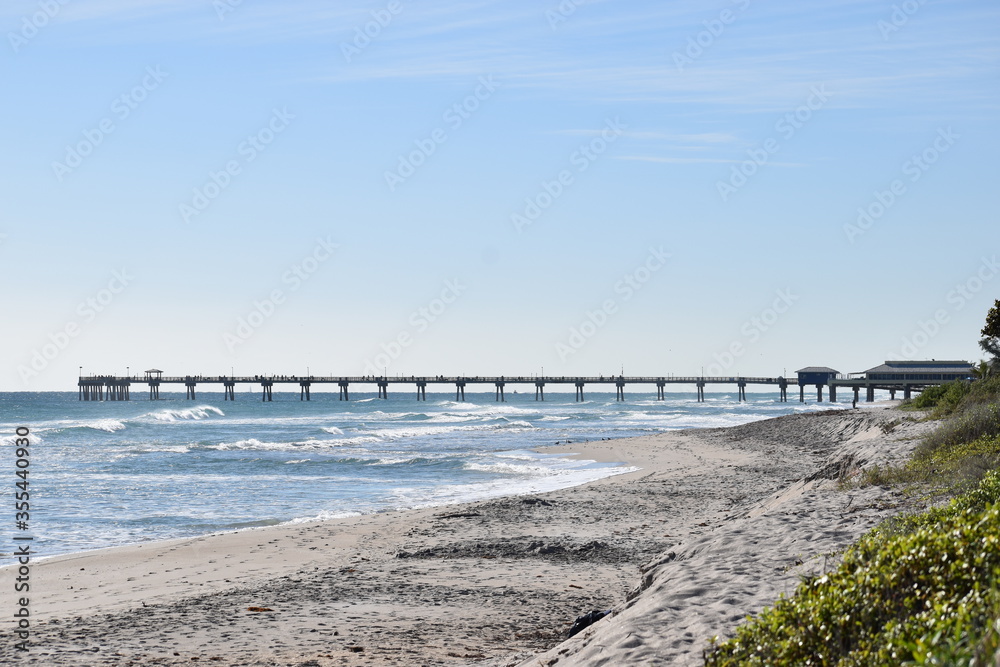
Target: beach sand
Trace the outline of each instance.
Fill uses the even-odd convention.
[[[569,444],[552,449],[594,460],[624,462],[642,470],[551,493],[268,528],[88,552],[34,562],[31,573],[31,652],[17,653],[12,629],[0,644],[0,663],[34,665],[176,665],[197,662],[222,665],[484,665],[698,665],[709,636],[729,634],[740,621],[794,588],[802,574],[832,567],[840,550],[887,516],[907,509],[905,497],[887,488],[840,490],[837,478],[860,467],[902,459],[932,425],[883,407],[789,416],[732,428],[676,432],[638,438]],[[0,609],[15,611],[14,569],[0,569]],[[565,635],[575,618],[592,610],[614,611],[570,640]]]

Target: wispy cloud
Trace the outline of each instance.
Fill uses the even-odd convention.
[[[615,156],[613,159],[627,161],[637,161],[657,163],[672,164],[740,164],[746,159],[708,158],[675,157],[673,156],[648,156],[634,155],[632,156]],[[768,165],[787,167],[803,167],[807,165],[801,163],[797,163],[777,162],[769,161]]]
[[[65,35],[67,49],[79,41],[105,44],[114,39],[143,43],[169,40],[260,44],[289,42],[329,48],[330,58],[314,59],[310,65],[276,58],[268,75],[291,81],[329,85],[347,83],[408,81],[451,82],[490,73],[502,78],[507,90],[533,97],[620,104],[647,103],[670,105],[675,114],[781,113],[812,84],[824,82],[839,91],[830,108],[881,108],[906,98],[914,109],[946,99],[992,109],[996,96],[982,91],[980,73],[1000,65],[1000,48],[990,36],[968,34],[970,16],[982,26],[997,25],[1000,7],[947,2],[929,4],[888,44],[876,26],[889,10],[862,0],[833,0],[819,8],[784,2],[752,5],[692,66],[679,73],[671,57],[717,13],[692,0],[660,5],[652,3],[586,2],[554,31],[544,16],[559,4],[521,0],[401,1],[403,9],[362,56],[349,63],[337,57],[339,44],[352,40],[354,28],[366,24],[380,5],[357,2],[328,3],[315,0],[290,0],[280,3],[242,2],[225,21],[219,21],[209,0],[92,0],[66,4],[58,21],[81,26],[76,35]],[[10,24],[38,9],[35,2],[19,0],[3,4],[0,14]],[[704,137],[676,141],[707,142]]]

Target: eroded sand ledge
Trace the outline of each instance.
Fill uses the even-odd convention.
[[[32,652],[17,656],[10,635],[0,646],[0,663],[37,665],[176,665],[202,661],[224,665],[529,665],[698,665],[708,636],[729,633],[738,621],[794,588],[801,574],[822,569],[833,554],[886,516],[901,511],[902,497],[881,488],[839,492],[835,480],[843,468],[900,459],[932,425],[901,420],[901,413],[875,409],[784,417],[734,428],[691,431],[622,440],[573,444],[563,449],[590,459],[626,462],[643,470],[552,493],[110,549],[37,562],[32,568]],[[615,612],[571,640],[562,641],[572,619],[590,610],[611,608]],[[13,571],[5,567],[0,578],[2,608],[14,610]],[[273,611],[251,612],[247,607],[266,607]]]

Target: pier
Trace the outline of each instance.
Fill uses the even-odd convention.
[[[585,401],[587,386],[614,386],[617,401],[626,401],[626,388],[642,385],[655,387],[657,400],[665,400],[666,385],[694,385],[698,402],[705,402],[705,388],[709,385],[728,385],[737,391],[738,401],[746,401],[746,386],[751,385],[770,385],[778,388],[781,402],[787,402],[788,387],[798,384],[795,378],[776,377],[700,376],[599,376],[580,377],[562,376],[416,376],[401,377],[367,376],[298,376],[294,375],[214,376],[163,376],[161,371],[149,371],[143,376],[80,376],[78,383],[79,401],[131,401],[131,385],[147,386],[149,400],[159,400],[161,385],[184,385],[186,399],[196,400],[200,386],[221,386],[225,401],[236,400],[236,384],[260,385],[262,402],[273,401],[273,387],[284,385],[291,389],[298,388],[300,401],[311,401],[311,389],[317,385],[338,385],[340,401],[349,401],[351,385],[375,385],[379,399],[388,399],[391,384],[395,392],[409,386],[409,393],[415,389],[416,400],[426,400],[427,385],[455,388],[455,401],[465,401],[466,388],[473,385],[494,392],[496,402],[507,402],[507,385],[534,385],[536,401],[545,401],[545,387],[555,385],[574,385],[576,402]]]
[[[779,402],[788,402],[788,386],[799,386],[799,402],[805,402],[806,387],[815,387],[817,402],[824,402],[824,388],[828,389],[830,402],[837,402],[837,389],[852,389],[855,405],[860,399],[860,391],[865,389],[865,401],[873,403],[876,390],[888,390],[893,400],[900,391],[905,399],[928,387],[956,380],[972,381],[970,362],[931,362],[889,362],[865,372],[844,375],[828,367],[808,367],[797,371],[797,377],[691,376],[534,376],[334,376],[296,375],[208,376],[198,375],[164,376],[162,371],[153,368],[142,375],[79,375],[78,394],[81,401],[130,401],[132,385],[146,386],[149,400],[159,400],[161,385],[183,385],[187,400],[196,400],[200,387],[215,385],[221,387],[225,401],[236,401],[236,384],[259,385],[262,402],[273,401],[274,385],[298,388],[300,401],[310,401],[314,386],[337,385],[340,401],[350,401],[352,385],[375,385],[379,399],[388,399],[391,385],[393,391],[415,392],[416,400],[425,402],[428,385],[454,388],[456,401],[466,401],[466,387],[493,390],[496,402],[506,402],[508,385],[534,385],[534,401],[544,401],[546,386],[573,385],[577,402],[585,402],[587,387],[614,387],[617,401],[626,401],[626,388],[640,386],[655,387],[657,400],[664,400],[667,385],[689,385],[695,389],[698,402],[705,402],[705,390],[708,385],[724,385],[736,390],[739,402],[746,401],[746,386],[751,385],[773,386],[779,390]]]

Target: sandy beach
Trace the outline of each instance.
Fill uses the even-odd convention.
[[[568,665],[698,665],[709,636],[729,634],[738,622],[794,588],[801,574],[832,566],[838,551],[886,516],[907,509],[902,495],[883,488],[841,490],[837,479],[855,469],[904,457],[932,425],[883,406],[865,409],[794,415],[732,428],[674,432],[648,437],[561,445],[557,450],[594,460],[624,462],[641,470],[551,493],[158,542],[57,557],[32,564],[30,653],[17,653],[11,631],[0,647],[0,663],[33,665],[175,665],[202,662],[223,665],[487,665],[493,667]],[[565,636],[575,618],[593,610],[612,610],[610,614],[568,641]],[[3,609],[15,609],[14,569],[0,570]]]

